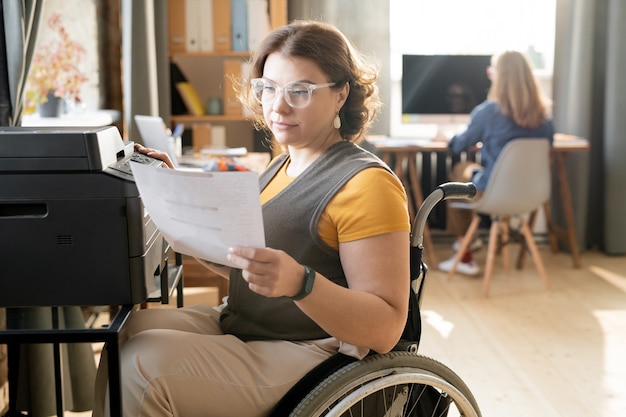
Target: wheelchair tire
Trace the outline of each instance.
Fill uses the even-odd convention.
[[[462,379],[446,366],[431,358],[414,353],[399,351],[394,351],[386,354],[374,355],[347,365],[327,377],[303,398],[290,414],[291,417],[407,417],[448,416],[481,417],[479,407],[471,392]]]

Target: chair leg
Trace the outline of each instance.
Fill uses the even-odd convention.
[[[544,267],[543,263],[532,234],[530,228],[524,219],[522,220],[521,227],[528,247],[531,253],[534,262],[539,274],[543,281],[546,289],[550,289],[551,287],[549,280]]]
[[[459,250],[456,255],[454,263],[452,267],[448,273],[447,278],[449,281],[452,279],[456,272],[457,267],[461,260],[463,256],[470,246],[470,245],[478,227],[480,222],[480,217],[476,214],[475,214],[465,235],[461,243]]]
[[[509,243],[510,235],[510,216],[502,217],[500,224],[502,230],[501,234],[501,238],[500,242],[502,243],[501,248],[503,266],[506,273],[510,273],[511,268],[510,263],[510,247]]]
[[[485,296],[488,296],[493,270],[493,266],[498,244],[498,232],[500,220],[493,218],[492,221],[489,238],[485,268],[485,271],[483,281],[483,292]]]
[[[520,245],[516,265],[516,269],[521,270],[523,269],[523,266],[525,258],[526,250],[525,245]],[[530,229],[531,230],[533,230],[535,221],[537,214],[538,209],[531,212],[528,217],[528,221],[527,222]]]

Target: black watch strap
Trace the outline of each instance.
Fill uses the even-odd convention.
[[[316,272],[307,265],[303,265],[305,270],[303,282],[302,286],[299,292],[293,296],[288,298],[296,301],[302,299],[311,293],[312,291],[316,275]]]

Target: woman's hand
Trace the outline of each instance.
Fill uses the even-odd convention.
[[[329,334],[346,343],[369,348],[381,353],[389,352],[400,338],[407,319],[410,268],[408,231],[399,231],[374,236],[340,244],[341,260],[349,288],[338,285],[317,272],[312,291],[308,296],[295,302],[299,309]],[[304,267],[283,251],[267,248],[233,247],[228,259],[235,265],[243,270],[243,276],[252,291],[268,297],[293,296],[299,293],[304,281]]]
[[[153,158],[158,159],[164,162],[170,169],[175,169],[174,165],[169,156],[166,152],[165,152],[150,148],[147,148],[135,142],[134,146],[134,150]]]
[[[304,267],[283,251],[269,248],[237,247],[230,248],[229,260],[235,265],[242,270],[242,275],[251,290],[261,295],[268,297],[293,296],[300,291],[304,278]]]

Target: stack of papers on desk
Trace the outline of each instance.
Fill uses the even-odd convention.
[[[425,146],[434,142],[431,138],[415,137],[380,137],[369,141],[376,145],[393,147],[414,146]]]
[[[147,212],[164,237],[175,251],[212,262],[233,266],[227,259],[229,248],[237,245],[257,247],[265,247],[262,213],[260,202],[258,175],[256,172],[203,172],[174,170],[147,166],[137,163],[131,162],[134,179]]]
[[[209,147],[201,149],[201,155],[218,156],[242,156],[247,154],[247,147],[227,148]]]

